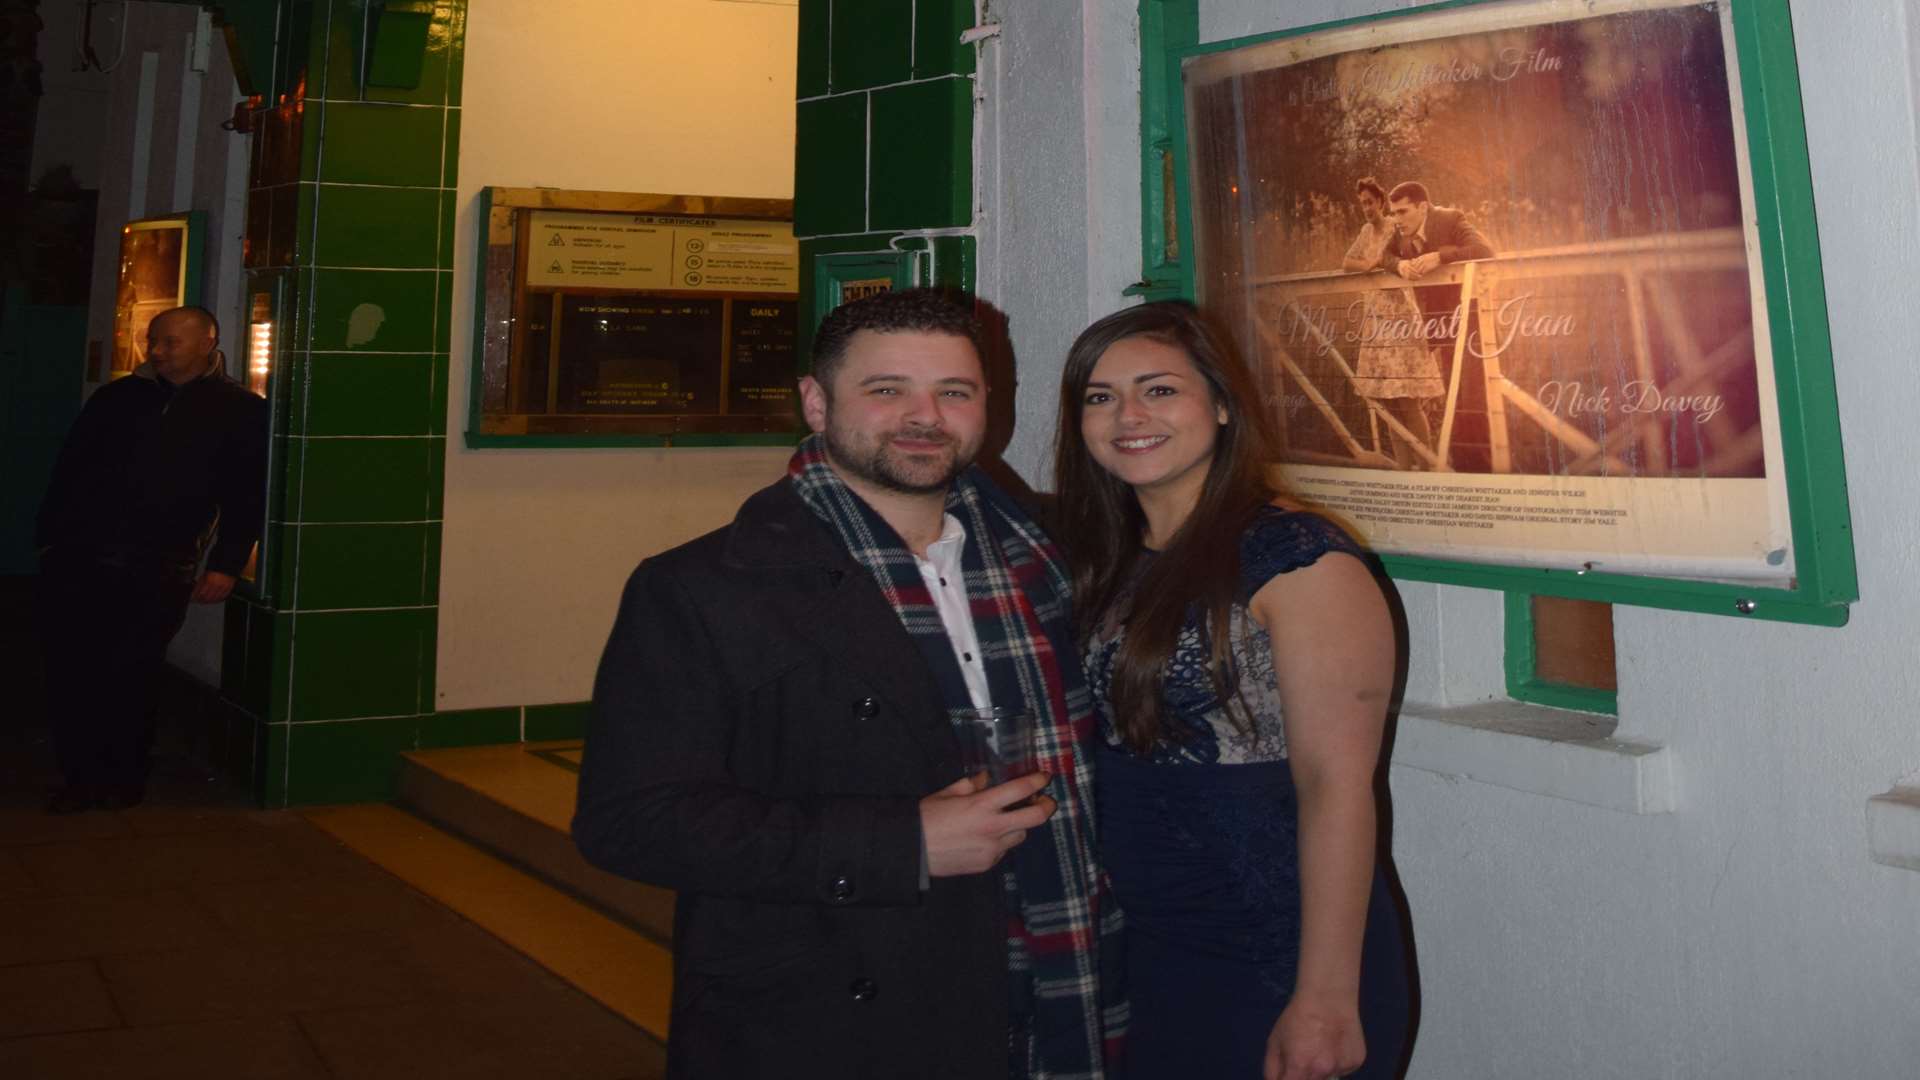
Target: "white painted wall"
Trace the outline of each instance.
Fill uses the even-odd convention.
[[[574,0],[564,5],[472,0],[469,15],[460,152],[455,282],[436,706],[441,710],[584,700],[625,579],[641,558],[723,525],[747,495],[781,475],[788,453],[770,449],[470,450],[463,443],[471,362],[478,191],[488,185],[785,198],[792,195],[796,12],[791,6],[686,0]]]
[[[1797,0],[1793,3],[1863,594],[1850,626],[1836,631],[1618,607],[1621,736],[1667,745],[1679,769],[1677,810],[1637,817],[1403,767],[1394,768],[1395,860],[1412,902],[1425,1002],[1412,1076],[1419,1080],[1502,1078],[1747,1078],[1920,1075],[1920,874],[1868,861],[1864,802],[1920,768],[1920,566],[1912,538],[1920,534],[1911,463],[1920,459],[1920,431],[1912,422],[1912,329],[1897,314],[1911,306],[1910,235],[1920,213],[1915,111],[1920,89],[1920,15],[1908,0]],[[995,0],[1005,31],[983,54],[984,132],[982,292],[1008,311],[1022,372],[1011,464],[1044,487],[1058,368],[1066,345],[1087,320],[1122,305],[1118,290],[1138,269],[1137,177],[1135,0]],[[1501,693],[1501,610],[1494,594],[1410,583],[1402,588],[1413,640],[1408,706],[1473,704]],[[1201,0],[1203,41],[1409,6],[1385,0]]]

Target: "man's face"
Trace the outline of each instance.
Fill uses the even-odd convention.
[[[980,360],[971,341],[956,335],[913,331],[881,332],[862,330],[853,335],[828,388],[810,376],[801,381],[802,406],[811,429],[824,435],[828,460],[850,484],[909,494],[944,493],[954,478],[972,462],[984,441],[986,388]]]
[[[161,378],[177,386],[190,382],[208,372],[208,358],[216,344],[211,325],[191,312],[173,311],[158,316],[149,324],[147,357]]]
[[[1405,198],[1391,201],[1390,212],[1398,230],[1404,235],[1413,235],[1419,232],[1423,226],[1430,208],[1430,203],[1423,201],[1416,202]]]

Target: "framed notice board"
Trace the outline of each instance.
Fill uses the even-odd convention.
[[[468,442],[469,446],[709,445],[781,445],[793,442],[800,431],[795,399],[798,361],[799,259],[789,200],[488,187],[481,194],[482,252]]]
[[[1226,41],[1201,42],[1197,0],[1142,0],[1143,276],[1135,295],[1190,298],[1214,314],[1256,366],[1284,444],[1277,467],[1293,490],[1352,524],[1396,576],[1537,594],[1840,626],[1858,595],[1806,142],[1788,0],[1459,0]]]

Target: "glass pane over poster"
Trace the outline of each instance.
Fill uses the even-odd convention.
[[[1189,58],[1184,68],[1196,293],[1263,368],[1268,402],[1284,434],[1283,469],[1299,494],[1341,514],[1380,552],[1486,563],[1792,586],[1796,559],[1739,65],[1728,5],[1638,0],[1537,0],[1468,6],[1315,31]]]

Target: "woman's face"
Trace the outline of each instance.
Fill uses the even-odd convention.
[[[1097,360],[1083,394],[1080,430],[1091,457],[1103,468],[1140,492],[1198,493],[1204,485],[1220,430],[1229,418],[1184,349],[1149,338],[1133,337],[1116,342]]]
[[[1384,206],[1380,199],[1370,191],[1363,190],[1357,193],[1357,200],[1365,218],[1370,221],[1379,220],[1383,214]]]

